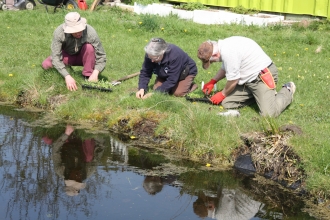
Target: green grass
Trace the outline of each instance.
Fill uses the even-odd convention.
[[[55,117],[74,121],[113,125],[121,118],[136,120],[147,116],[158,120],[160,114],[164,116],[156,130],[157,135],[167,135],[180,148],[184,149],[194,158],[199,158],[210,152],[229,160],[231,151],[242,143],[239,137],[241,133],[269,129],[276,133],[277,126],[292,124],[298,125],[304,133],[300,136],[294,136],[289,143],[302,159],[304,168],[308,175],[307,188],[314,191],[323,191],[329,195],[330,183],[330,135],[330,105],[328,92],[330,77],[329,65],[330,57],[330,26],[328,21],[313,23],[308,29],[297,26],[285,27],[278,25],[266,28],[254,26],[226,25],[213,25],[207,26],[194,23],[190,21],[179,20],[174,16],[164,17],[137,15],[122,11],[118,8],[98,7],[96,11],[79,11],[97,31],[107,54],[107,65],[101,76],[108,80],[112,81],[140,70],[144,55],[144,46],[151,37],[162,37],[168,42],[178,45],[190,55],[197,63],[199,71],[195,82],[200,86],[202,81],[208,82],[215,74],[221,64],[214,64],[207,70],[203,70],[197,56],[197,49],[201,42],[210,39],[215,40],[235,35],[250,37],[259,43],[279,68],[279,80],[278,87],[289,81],[294,81],[297,87],[293,102],[278,118],[266,121],[260,117],[255,107],[248,107],[241,109],[241,118],[228,118],[217,116],[216,113],[224,110],[219,107],[201,103],[192,103],[180,98],[157,94],[146,100],[137,100],[133,92],[137,89],[138,77],[125,81],[121,84],[113,87],[113,92],[107,93],[79,89],[75,92],[67,91],[63,78],[55,70],[43,71],[40,64],[50,53],[50,47],[53,31],[62,22],[67,11],[58,9],[56,13],[52,13],[52,8],[48,14],[42,5],[38,5],[34,11],[0,11],[1,46],[0,61],[0,101],[16,103],[19,95],[28,93],[31,105],[47,109],[49,108],[48,98],[61,94],[67,96],[68,102],[50,111]],[[80,67],[73,67],[72,75],[80,85],[84,82]],[[218,90],[224,87],[225,81],[217,83]],[[321,52],[314,53],[319,46],[323,46]]]

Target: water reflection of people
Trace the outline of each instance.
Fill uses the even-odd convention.
[[[259,202],[254,200],[245,194],[241,191],[237,189],[222,189],[220,195],[216,197],[207,196],[204,192],[199,192],[197,200],[193,204],[194,213],[202,218],[209,217],[213,219],[222,220],[248,220],[254,217],[263,206],[263,204]]]
[[[73,134],[74,130],[73,126],[67,124],[65,131],[57,140],[53,142],[52,153],[52,157],[54,165],[54,170],[60,177],[64,179],[65,185],[65,191],[67,195],[71,196],[75,196],[79,194],[80,190],[85,188],[85,184],[83,181],[87,179],[96,169],[96,165],[97,160],[101,157],[104,150],[103,147],[102,139],[95,138],[91,138],[83,140],[75,135]]]
[[[165,184],[172,184],[175,180],[176,182],[176,177],[174,176],[168,176],[164,177],[156,176],[146,176],[143,182],[143,187],[146,192],[151,195],[155,195],[160,192]]]

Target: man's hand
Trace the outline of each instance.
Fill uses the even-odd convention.
[[[212,78],[209,82],[204,85],[203,89],[203,93],[207,95],[210,94],[214,87],[214,83],[215,85],[217,81],[213,79]]]
[[[91,75],[90,77],[89,75],[88,81],[93,82],[97,82],[98,80],[99,71],[98,70],[94,70],[92,74]]]
[[[226,98],[223,94],[221,90],[220,92],[216,93],[215,95],[210,98],[210,100],[211,100],[213,104],[219,104]]]
[[[77,86],[75,81],[74,78],[73,79],[70,75],[66,75],[68,76],[65,76],[66,85],[68,90],[72,91],[76,91],[77,90]]]
[[[140,89],[137,93],[136,91],[136,98],[142,99],[144,95],[144,89]]]

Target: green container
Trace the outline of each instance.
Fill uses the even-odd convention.
[[[308,15],[324,17],[330,17],[330,0],[198,0],[197,2],[201,2],[202,4],[210,6],[229,7],[233,7],[242,6],[248,9],[256,9],[261,11],[281,13],[294,14]],[[189,2],[196,2],[195,0],[167,0],[170,2],[180,2],[184,3]]]

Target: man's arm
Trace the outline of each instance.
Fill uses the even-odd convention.
[[[236,86],[239,81],[238,79],[236,80],[227,81],[227,82],[223,90],[222,89],[222,94],[226,97],[234,90]]]
[[[94,48],[95,52],[95,66],[93,74],[97,74],[101,72],[102,72],[106,65],[106,54],[101,42],[101,41],[96,31],[92,26],[88,25],[87,26],[87,34],[88,34],[87,38],[87,42],[91,44]],[[97,70],[98,72],[94,71]]]
[[[224,69],[220,68],[216,75],[212,78],[217,81],[217,82],[223,79],[224,77],[225,79],[225,75],[226,73]]]
[[[65,65],[61,59],[62,59],[62,44],[64,40],[65,36],[64,37],[63,27],[60,25],[54,32],[51,47],[51,51],[52,63],[53,65],[57,70],[64,78],[68,75],[69,75],[69,72],[66,70]]]

